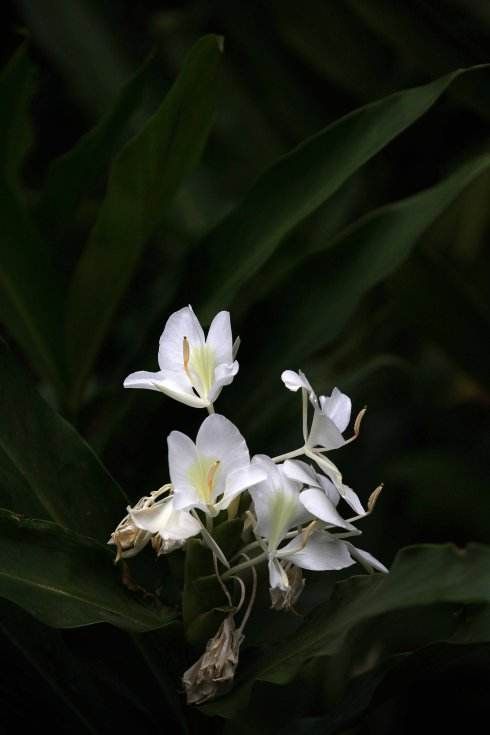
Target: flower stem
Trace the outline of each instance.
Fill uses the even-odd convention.
[[[207,408],[208,414],[211,415],[215,413],[214,405],[212,403],[207,406]]]
[[[220,577],[224,580],[248,568],[255,566],[265,560],[268,556],[266,552],[263,552],[253,558],[239,564],[224,572]]]
[[[295,457],[302,456],[305,452],[305,446],[302,447],[272,458],[273,463],[278,463]]]

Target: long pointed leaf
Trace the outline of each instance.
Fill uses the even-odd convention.
[[[449,545],[443,546],[422,545],[406,548],[399,553],[389,575],[356,576],[337,584],[332,598],[313,612],[292,638],[270,650],[241,675],[243,683],[235,691],[214,703],[205,706],[206,711],[228,717],[246,702],[256,679],[278,683],[288,681],[304,661],[313,657],[333,655],[345,644],[346,638],[360,626],[383,615],[415,612],[423,607],[442,605],[448,605],[448,617],[453,619],[453,625],[457,624],[452,605],[490,604],[490,546],[470,545],[463,551]],[[490,640],[490,630],[487,630],[486,639]]]
[[[76,627],[101,622],[107,622],[127,630],[142,632],[166,626],[175,619],[174,613],[167,608],[157,609],[145,606],[132,597],[120,580],[108,549],[94,541],[64,529],[51,522],[25,519],[4,510],[0,510],[0,596],[19,605],[46,624],[62,628]]]
[[[271,389],[271,382],[285,368],[297,368],[309,355],[331,343],[338,335],[364,294],[375,285],[391,274],[408,256],[420,236],[444,210],[477,176],[490,167],[490,154],[485,154],[468,162],[438,184],[413,196],[371,212],[326,244],[326,252],[316,254],[295,271],[293,287],[283,284],[266,301],[256,308],[262,317],[256,320],[257,325],[264,324],[264,349],[260,360],[269,366],[270,378],[254,388],[257,402],[263,405],[256,417],[257,422],[264,422],[264,398]],[[281,305],[281,320],[268,318],[276,312],[278,303]]]
[[[77,207],[81,199],[105,171],[112,157],[120,145],[135,111],[142,99],[148,77],[153,67],[149,60],[124,86],[112,108],[93,129],[83,136],[71,150],[51,163],[36,210],[37,219],[42,229],[54,237],[59,236],[76,214]]]
[[[106,471],[90,448],[71,426],[42,400],[30,383],[4,343],[0,343],[0,468],[0,479],[10,485],[4,490],[0,488],[0,501],[9,503],[12,510],[34,513],[41,507],[46,518],[50,518],[67,527],[105,542],[123,513],[128,501],[123,492]],[[33,498],[26,498],[24,493],[29,493]]]
[[[352,174],[427,111],[460,75],[483,68],[474,67],[455,71],[428,84],[394,94],[352,112],[308,139],[276,163],[261,176],[242,202],[209,235],[201,245],[196,256],[206,267],[207,279],[196,280],[193,286],[193,303],[200,302],[204,316],[208,321],[220,309],[228,306],[240,287],[244,285],[268,259],[285,236],[341,187]],[[200,263],[193,261],[193,271],[200,274]]]
[[[60,387],[63,382],[63,345],[62,320],[65,289],[60,274],[51,264],[49,250],[30,218],[29,214],[19,198],[5,182],[0,180],[0,220],[2,224],[2,245],[0,249],[0,320],[10,331],[29,359],[37,373],[53,381]]]
[[[182,182],[198,161],[208,135],[214,114],[217,73],[221,57],[222,40],[215,36],[208,36],[200,40],[191,52],[179,77],[165,98],[161,106],[139,134],[128,142],[113,163],[107,193],[95,225],[75,273],[69,298],[67,321],[67,346],[74,387],[74,404],[78,401],[80,389],[95,359],[112,317],[125,291],[145,244],[161,223],[164,210]]]

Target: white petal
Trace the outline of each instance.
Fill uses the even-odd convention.
[[[298,460],[286,460],[283,465],[283,471],[289,478],[308,486],[318,487],[321,485],[317,474],[313,468],[305,462]]]
[[[349,553],[349,546],[343,541],[337,540],[333,540],[326,533],[318,532],[312,534],[303,549],[301,547],[301,536],[295,538],[285,547],[280,549],[277,553],[281,558],[285,558],[301,568],[315,571],[338,570],[351,566],[354,562]]]
[[[230,319],[230,315],[228,311],[220,311],[214,318],[210,326],[206,340],[206,344],[212,348],[215,358],[217,364],[224,363],[232,364],[233,360],[233,346],[232,333]]]
[[[337,506],[340,500],[341,496],[339,491],[333,482],[329,478],[322,474],[318,473],[317,472],[317,476],[320,483],[320,487],[322,488],[326,495],[333,504]],[[347,487],[342,485],[343,488]]]
[[[239,363],[235,361],[232,363],[223,363],[216,366],[214,373],[214,382],[209,392],[208,398],[211,403],[215,401],[221,392],[223,386],[231,384],[235,375],[237,374],[239,367]]]
[[[339,493],[341,492],[343,486],[342,483],[342,474],[336,465],[327,457],[317,452],[316,457],[316,461],[323,471],[332,482]],[[320,482],[322,483],[321,476],[320,474]],[[329,493],[326,489],[327,495],[329,495]]]
[[[301,485],[287,477],[281,470],[281,466],[275,465],[267,456],[259,455],[253,458],[252,464],[265,471],[267,476],[265,480],[250,488],[250,494],[253,500],[257,519],[256,534],[268,539],[270,549],[274,550],[288,531],[311,517],[299,501],[299,492]]]
[[[308,444],[313,447],[321,447],[328,450],[337,449],[344,445],[346,441],[336,425],[330,418],[326,416],[320,411],[315,409],[312,424],[308,441]]]
[[[289,581],[286,573],[277,559],[271,558],[268,565],[270,589],[279,589],[284,592],[289,589]]]
[[[129,388],[146,389],[159,391],[187,405],[194,407],[202,408],[209,405],[209,401],[202,399],[195,395],[189,383],[187,386],[183,381],[178,381],[167,372],[163,371],[155,372],[139,371],[129,375],[124,382],[124,387]]]
[[[315,488],[309,488],[300,493],[299,499],[306,509],[314,516],[327,523],[350,530],[355,530],[353,526],[342,518],[338,512],[335,506],[321,489]]]
[[[177,431],[172,431],[168,438],[168,457],[170,478],[174,488],[174,507],[179,510],[195,507],[206,508],[202,501],[196,489],[191,482],[188,474],[191,467],[198,461],[199,457],[196,447],[190,438],[181,432]]]
[[[342,485],[341,491],[341,495],[351,508],[355,511],[356,515],[365,515],[366,513],[359,498],[353,489],[346,485]]]
[[[191,347],[197,347],[205,343],[204,333],[200,324],[190,305],[181,309],[170,316],[160,337],[158,359],[161,370],[170,370],[178,372],[184,372],[183,355],[183,347],[184,337],[188,337],[187,338]]]
[[[232,471],[227,477],[225,491],[222,500],[218,503],[219,509],[226,509],[235,497],[245,490],[254,486],[266,479],[266,473],[258,467],[251,464],[251,465]]]
[[[168,502],[170,499],[166,498],[165,500],[150,507],[137,510],[129,510],[129,514],[137,527],[152,533],[156,533],[165,528],[171,514],[174,509],[173,504]]]
[[[235,339],[232,349],[232,355],[234,361],[235,359],[237,354],[241,343],[241,340],[239,336]]]
[[[380,562],[368,552],[360,549],[348,543],[351,556],[369,571],[375,570],[380,572],[389,573],[389,570]]]
[[[183,540],[195,535],[200,532],[200,523],[195,519],[188,512],[175,509],[173,498],[167,498],[162,503],[158,503],[152,507],[140,510],[129,512],[137,526],[152,533],[158,533],[164,540]]]
[[[281,374],[281,378],[286,387],[287,388],[292,391],[295,392],[302,388],[306,390],[310,393],[314,391],[313,390],[309,382],[306,378],[303,373],[297,373],[291,370],[286,370]]]
[[[323,413],[332,420],[340,432],[343,433],[349,424],[352,405],[351,400],[347,395],[342,393],[336,386],[329,397],[324,396],[320,396],[319,400]]]
[[[215,459],[220,461],[219,479],[225,481],[228,474],[232,471],[250,465],[250,456],[246,443],[242,435],[233,423],[220,414],[212,414],[203,421],[197,435],[196,446],[199,453],[209,458]]]

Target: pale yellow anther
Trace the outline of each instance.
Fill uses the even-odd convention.
[[[189,368],[190,354],[190,345],[187,336],[183,336],[183,362],[184,370],[192,385],[192,379]]]
[[[183,338],[183,357],[184,369],[187,373],[190,356],[190,348],[189,341],[186,335]]]
[[[371,494],[368,500],[367,507],[368,505],[368,511],[370,514],[373,510],[380,494],[383,488],[383,483],[381,483]]]
[[[220,464],[220,460],[216,460],[211,466],[208,472],[207,480],[207,484],[208,490],[211,495],[212,492],[216,474]]]

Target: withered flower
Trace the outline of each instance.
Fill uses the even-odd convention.
[[[229,614],[222,623],[215,636],[208,641],[204,654],[184,673],[182,678],[187,698],[187,704],[201,704],[227,691],[232,685],[239,656],[239,648],[243,640],[242,630],[236,628],[233,614]]]

